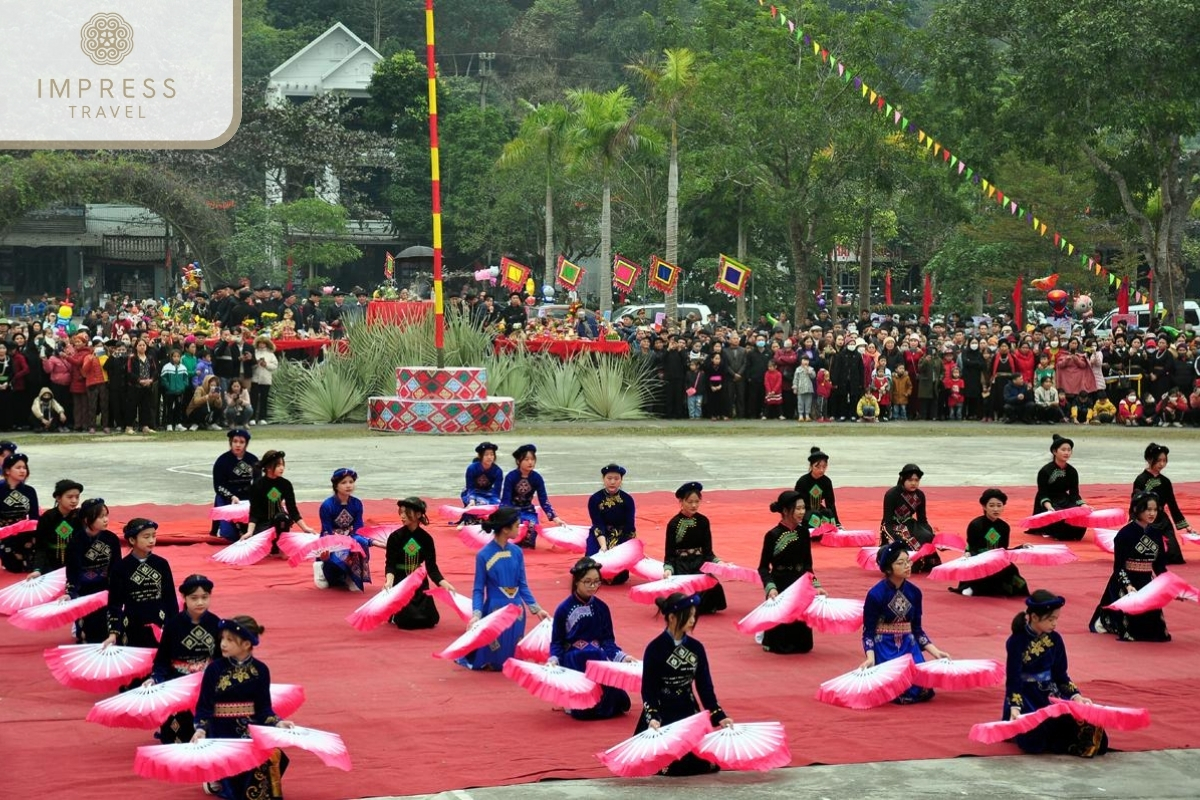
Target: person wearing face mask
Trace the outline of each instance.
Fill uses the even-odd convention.
[[[847,337],[843,347],[833,358],[830,372],[833,385],[833,392],[830,399],[829,413],[832,418],[842,421],[855,418],[856,405],[864,390],[864,371],[862,358],[856,348],[857,341],[851,337]]]
[[[762,335],[757,335],[754,341],[754,348],[746,353],[745,380],[746,385],[745,394],[745,413],[747,419],[762,418],[764,413],[765,390],[764,379],[770,357],[768,353],[766,337]]]
[[[966,350],[962,352],[960,356],[963,385],[963,394],[965,401],[965,414],[968,419],[978,420],[986,416],[982,404],[982,394],[986,369],[986,361],[980,349],[980,340],[972,338],[969,342]]]

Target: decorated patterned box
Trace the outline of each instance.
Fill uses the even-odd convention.
[[[368,429],[375,431],[397,433],[436,433],[449,434],[511,431],[513,426],[514,402],[512,398],[492,397],[481,400],[411,400],[395,397],[370,397],[368,401]]]
[[[413,400],[457,400],[468,401],[483,400],[487,398],[486,369],[461,367],[440,369],[424,367],[401,367],[396,369],[397,383],[396,394],[400,399]]]

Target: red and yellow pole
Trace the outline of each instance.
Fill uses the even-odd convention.
[[[435,344],[438,369],[444,368],[444,316],[440,174],[437,115],[437,74],[436,69],[433,0],[425,0],[430,142],[433,239],[433,281],[435,324]]]

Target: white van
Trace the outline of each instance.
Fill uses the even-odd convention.
[[[649,324],[653,324],[658,314],[665,313],[665,304],[651,304],[647,305],[627,305],[616,310],[613,315],[613,320],[618,320],[623,316],[627,314],[633,317],[637,321],[639,311],[645,310],[645,316]],[[695,313],[702,324],[707,324],[711,316],[711,309],[705,304],[679,303],[677,307],[677,315],[679,319],[684,319],[691,313]]]
[[[1120,322],[1121,318],[1115,309],[1101,318],[1095,330],[1098,337],[1105,338],[1111,336],[1115,325]],[[1129,314],[1137,316],[1137,328],[1143,330],[1149,329],[1151,320],[1149,304],[1129,305]],[[1194,301],[1188,300],[1184,302],[1184,310],[1185,324],[1191,326],[1196,329],[1200,329],[1200,304]],[[1161,303],[1156,306],[1161,316],[1163,312],[1163,307]]]

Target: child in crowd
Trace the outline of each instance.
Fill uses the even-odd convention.
[[[1049,375],[1043,375],[1034,393],[1035,402],[1038,414],[1037,420],[1051,423],[1064,421],[1059,404],[1059,393],[1053,385],[1053,378]]]
[[[1117,408],[1107,396],[1108,395],[1101,394],[1093,406],[1088,420],[1089,424],[1108,424],[1116,421]]]
[[[1157,412],[1157,402],[1152,392],[1146,392],[1141,403],[1142,409],[1139,425],[1145,427],[1151,427],[1157,425],[1159,418]]]
[[[1047,353],[1042,353],[1039,358],[1034,374],[1035,386],[1041,386],[1044,378],[1049,377],[1053,386],[1055,378],[1055,370]]]
[[[778,370],[778,364],[772,359],[768,364],[767,371],[764,376],[765,402],[765,412],[763,418],[772,419],[776,418],[783,419],[782,411],[783,397],[782,393],[783,383],[782,373]]]
[[[688,374],[685,380],[685,393],[689,419],[700,419],[702,415],[702,406],[704,379],[704,374],[700,369],[702,362],[698,360],[690,360],[688,364]]]
[[[184,430],[183,414],[188,398],[184,395],[190,385],[190,376],[186,367],[183,363],[180,351],[172,349],[168,362],[161,367],[160,384],[163,401],[166,431]]]
[[[874,394],[874,387],[869,387],[857,404],[857,416],[864,422],[877,422],[880,411],[880,406],[878,401]]]
[[[1140,424],[1142,417],[1142,405],[1137,396],[1136,391],[1130,390],[1126,397],[1121,400],[1118,407],[1118,419],[1121,424],[1128,427],[1135,427]]]
[[[793,376],[793,389],[797,399],[799,421],[803,422],[812,421],[812,410],[815,387],[816,373],[810,364],[810,359],[808,355],[801,355],[800,359]]]
[[[158,642],[152,626],[162,627],[179,613],[174,583],[169,563],[162,557],[152,552],[156,543],[157,523],[146,518],[133,518],[124,526],[123,534],[131,552],[117,563],[109,578],[108,631],[107,645],[119,643],[124,646],[151,648],[157,647]]]
[[[1072,405],[1064,390],[1059,389],[1057,390],[1059,413],[1059,419],[1065,423],[1071,420]]]
[[[833,385],[828,370],[824,369],[820,369],[817,373],[814,402],[815,406],[814,417],[819,421],[828,421],[828,402],[832,393]]]
[[[1183,427],[1182,422],[1189,409],[1187,398],[1183,397],[1177,387],[1172,387],[1166,396],[1159,401],[1157,409],[1159,417],[1158,426],[1163,427]]]
[[[1193,426],[1200,425],[1200,383],[1197,384],[1189,398],[1189,407],[1188,420]]]
[[[962,421],[965,401],[963,390],[965,384],[958,367],[953,367],[950,376],[944,380],[944,385],[947,391],[947,409],[951,420]]]
[[[888,421],[891,417],[892,376],[889,375],[885,363],[879,363],[872,376],[871,384],[880,407],[879,417],[881,421]]]
[[[912,382],[905,365],[899,364],[894,372],[892,382],[892,402],[891,407],[893,420],[907,420],[907,407],[912,391]]]
[[[1081,391],[1075,398],[1071,405],[1071,419],[1074,424],[1084,424],[1089,420],[1092,407],[1092,399],[1091,394],[1085,391]]]

